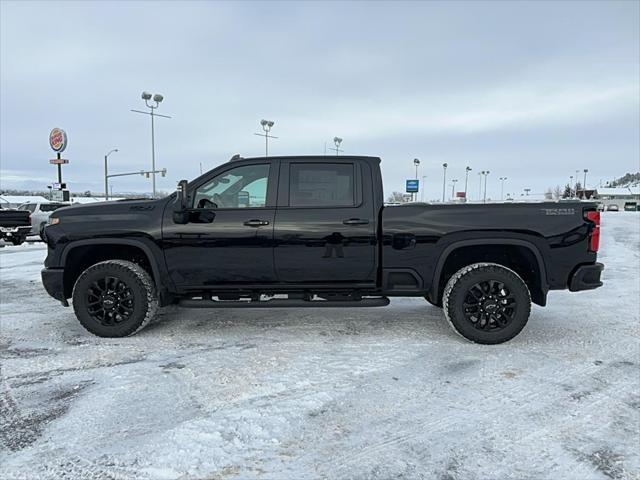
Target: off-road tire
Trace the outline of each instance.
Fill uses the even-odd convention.
[[[84,328],[94,335],[102,337],[123,337],[135,334],[144,328],[154,317],[158,309],[158,300],[155,285],[152,278],[142,267],[135,263],[123,260],[108,260],[93,265],[85,270],[79,277],[75,283],[72,295],[73,308],[78,319]],[[108,287],[109,283],[104,284],[107,277],[116,279],[124,285],[132,298],[131,303],[126,303],[132,311],[123,321],[116,321],[111,317],[113,324],[106,325],[90,312],[89,292],[96,284]]]
[[[528,320],[531,309],[531,299],[529,290],[526,284],[516,272],[504,266],[493,263],[475,263],[462,268],[452,276],[446,284],[443,296],[443,304],[445,317],[455,332],[471,342],[483,344],[496,344],[503,343],[513,338],[521,332]],[[469,318],[471,311],[475,311],[479,307],[472,307],[470,311],[463,303],[476,299],[468,296],[472,288],[477,295],[476,285],[494,281],[502,284],[513,300],[513,307],[510,307],[511,317],[507,320],[507,316],[502,315],[500,320],[507,321],[506,326],[501,327],[494,316],[493,323],[494,329],[481,329],[476,315],[476,323]],[[485,325],[489,321],[485,315]],[[488,306],[495,308],[494,303]]]
[[[38,231],[39,236],[42,241],[46,242],[45,232],[46,222],[42,222],[39,227],[39,233]]]

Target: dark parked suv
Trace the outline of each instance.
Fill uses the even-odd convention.
[[[455,331],[471,341],[490,344],[507,341],[519,333],[529,318],[531,302],[545,306],[549,289],[585,290],[599,287],[602,264],[596,262],[601,220],[594,204],[577,202],[561,203],[432,205],[420,203],[384,207],[379,158],[344,156],[338,157],[301,157],[237,158],[189,182],[182,180],[175,194],[161,200],[133,200],[68,207],[53,212],[45,235],[49,248],[42,277],[47,292],[67,306],[70,297],[78,319],[87,330],[99,336],[118,337],[139,332],[153,317],[158,307],[171,304],[194,308],[346,307],[372,307],[388,305],[390,296],[423,297],[432,304],[441,307]]]

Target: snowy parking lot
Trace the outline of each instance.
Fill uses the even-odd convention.
[[[441,311],[421,299],[394,299],[389,307],[366,309],[185,310],[170,308],[137,336],[123,339],[97,339],[82,329],[70,308],[64,308],[45,293],[38,277],[46,251],[41,243],[0,248],[1,381],[0,394],[0,459],[3,478],[223,479],[230,478],[439,478],[632,479],[640,476],[640,214],[605,212],[600,259],[606,265],[603,288],[582,293],[550,292],[547,308],[533,307],[531,319],[522,333],[506,345],[484,346],[465,342],[450,330]]]

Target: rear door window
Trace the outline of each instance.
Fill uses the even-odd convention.
[[[294,207],[316,207],[355,206],[355,185],[354,165],[350,163],[292,163],[290,167],[289,186],[289,206]]]

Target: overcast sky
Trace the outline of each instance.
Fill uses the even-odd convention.
[[[201,162],[207,170],[235,155],[262,156],[265,143],[255,133],[261,118],[274,119],[272,155],[321,154],[336,135],[344,138],[344,153],[381,156],[386,193],[404,189],[404,179],[414,177],[413,157],[422,160],[420,176],[426,176],[426,199],[442,196],[442,162],[449,163],[448,180],[456,178],[464,185],[464,167],[472,167],[468,190],[472,199],[478,196],[478,170],[490,170],[487,196],[500,197],[500,175],[508,178],[504,191],[520,193],[527,186],[535,193],[565,182],[576,170],[589,169],[588,185],[640,169],[640,14],[638,2],[409,2],[405,3],[271,2],[19,2],[1,1],[0,79],[1,83],[0,148],[1,188],[42,188],[56,178],[47,136],[52,126],[66,129],[69,139],[63,176],[73,190],[103,191],[103,155],[113,147],[121,150],[109,158],[113,173],[150,168],[150,125],[148,117],[129,111],[144,106],[139,94],[143,89],[166,96],[158,112],[174,117],[157,121],[156,138],[157,166],[168,168],[167,178],[157,180],[161,189],[172,190],[179,179],[198,176]],[[114,179],[114,191],[150,191],[150,181],[137,176]]]

